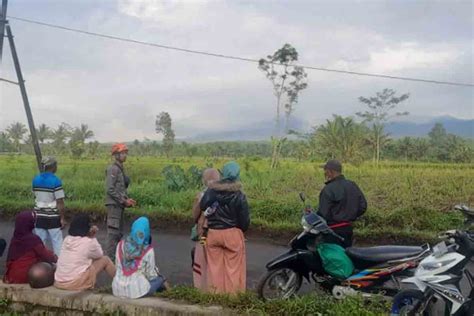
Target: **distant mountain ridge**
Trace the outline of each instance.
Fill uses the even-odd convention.
[[[435,123],[439,122],[443,124],[447,132],[466,138],[470,138],[474,139],[474,119],[461,119],[449,116],[443,116],[441,117],[434,117],[419,123],[406,121],[399,121],[391,122],[387,124],[386,130],[392,137],[397,138],[408,136],[417,137],[427,136]],[[245,127],[233,130],[212,132],[199,134],[193,137],[184,139],[187,141],[196,142],[223,141],[237,141],[242,140],[250,141],[267,140],[271,137],[274,130],[275,122],[271,120],[252,124]],[[310,131],[311,124],[299,118],[294,118],[290,121],[289,128],[302,132]]]
[[[437,122],[442,123],[447,132],[453,134],[466,138],[474,138],[474,119],[467,119],[469,120],[455,118],[450,116],[431,118],[428,122],[421,123],[411,122],[392,122],[387,125],[387,131],[394,137],[414,136],[419,137],[426,136]]]

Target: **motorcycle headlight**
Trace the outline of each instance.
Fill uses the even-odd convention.
[[[302,226],[305,231],[310,231],[312,227],[311,226],[306,220],[304,216],[301,221]]]
[[[448,265],[454,261],[456,260],[454,259],[449,259],[451,260],[447,260],[435,262],[430,262],[422,263],[421,266],[423,269],[428,271],[435,270],[444,266]]]

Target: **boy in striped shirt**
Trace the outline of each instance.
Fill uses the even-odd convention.
[[[46,240],[49,238],[52,244],[54,253],[59,256],[60,251],[63,239],[62,230],[65,226],[64,213],[64,201],[65,195],[61,181],[55,174],[57,170],[57,160],[53,157],[45,157],[42,161],[43,172],[35,177],[32,184],[35,197],[36,225],[35,232],[42,240],[46,245]]]

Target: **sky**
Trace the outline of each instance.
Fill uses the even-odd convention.
[[[9,2],[8,15],[74,28],[171,46],[256,59],[268,56],[288,42],[298,50],[300,64],[318,67],[456,82],[473,83],[474,64],[473,49],[473,1],[390,1],[332,0],[240,1],[76,0],[16,0]],[[36,125],[43,123],[54,127],[65,121],[74,127],[85,122],[95,133],[95,139],[101,141],[126,141],[146,138],[160,140],[154,129],[155,116],[163,111],[170,112],[177,138],[186,138],[205,133],[246,129],[273,120],[275,113],[275,100],[270,83],[255,63],[215,58],[103,39],[27,23],[10,19]],[[401,93],[410,93],[410,98],[397,110],[411,112],[406,120],[425,121],[432,117],[447,115],[465,119],[474,119],[474,88],[449,86],[354,76],[308,70],[308,88],[302,91],[293,116],[311,126],[323,123],[334,114],[349,116],[365,109],[358,100],[358,96],[371,96],[386,87]],[[27,124],[18,86],[0,82],[0,131],[16,120]],[[7,43],[4,48],[0,77],[17,81]]]

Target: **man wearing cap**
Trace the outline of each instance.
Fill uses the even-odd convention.
[[[324,218],[335,233],[344,238],[344,242],[330,235],[325,235],[325,242],[339,244],[344,247],[350,247],[352,243],[353,228],[351,224],[367,210],[367,202],[360,188],[352,181],[346,179],[342,173],[342,166],[340,162],[336,160],[329,160],[323,167],[326,181],[325,186],[320,193],[319,202],[318,214]]]
[[[112,154],[115,160],[113,164],[109,165],[106,171],[106,200],[105,204],[107,208],[107,254],[114,262],[116,247],[123,234],[123,215],[125,207],[132,207],[136,205],[136,202],[128,197],[127,190],[130,180],[125,174],[123,165],[127,158],[128,152],[128,147],[124,144],[121,143],[113,145],[112,150]]]
[[[65,225],[64,213],[65,209],[64,202],[65,194],[62,186],[62,182],[55,174],[57,170],[57,160],[53,157],[46,157],[41,160],[42,172],[33,179],[32,186],[35,197],[35,205],[36,219],[35,234],[38,235],[45,244],[48,237],[51,241],[54,253],[59,256],[63,240],[62,229]]]

